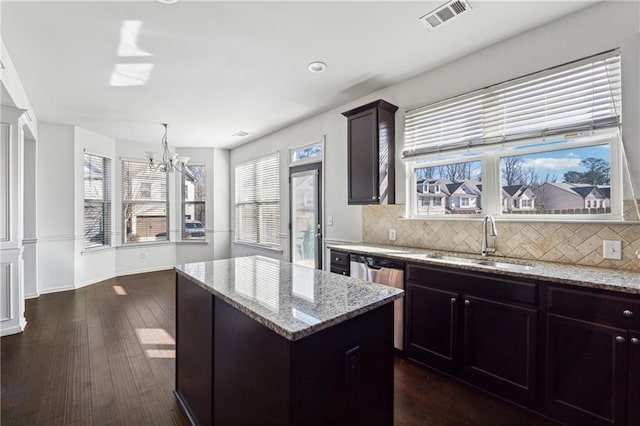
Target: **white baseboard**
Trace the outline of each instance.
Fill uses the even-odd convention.
[[[75,290],[76,287],[73,285],[69,285],[65,286],[53,287],[45,289],[40,289],[39,292],[40,295],[44,294],[55,293],[65,291]]]
[[[99,282],[114,278],[116,276],[112,275],[107,275],[102,277],[88,280],[83,282],[77,283],[75,285],[75,289],[79,289],[85,287],[89,285],[95,284]]]
[[[25,299],[31,299],[38,298],[40,295],[39,291],[34,293],[29,293],[24,295]]]

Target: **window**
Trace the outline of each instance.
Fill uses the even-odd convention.
[[[272,247],[280,245],[280,176],[279,153],[277,152],[247,163],[240,164],[235,167],[235,201],[236,223],[236,242],[254,244]]]
[[[85,248],[94,248],[106,246],[110,246],[111,228],[111,192],[110,188],[111,178],[111,160],[105,157],[84,153],[84,232]]]
[[[415,163],[412,175],[415,180],[417,207],[413,214],[417,216],[461,214],[481,214],[482,198],[482,161],[460,161],[460,157],[454,157],[443,162],[422,160]]]
[[[322,142],[314,144],[295,149],[290,150],[290,160],[291,164],[296,163],[300,163],[308,161],[320,161],[322,154]]]
[[[186,166],[187,172],[182,173],[182,193],[181,202],[182,220],[181,227],[183,240],[206,240],[205,227],[205,189],[206,177],[204,165],[191,164]]]
[[[525,151],[533,149],[533,153],[500,157],[500,164],[502,197],[513,201],[513,209],[507,208],[508,204],[504,202],[502,213],[520,214],[525,213],[564,215],[579,215],[610,214],[612,209],[596,210],[598,199],[609,199],[611,191],[611,148],[609,143],[584,146],[575,146],[570,148],[551,150],[536,146],[532,148],[524,147]],[[530,202],[535,199],[535,205]]]
[[[413,216],[422,216],[460,213],[471,214],[535,214],[545,217],[556,215],[578,219],[616,218],[621,216],[622,198],[621,175],[621,144],[618,128],[621,122],[621,84],[619,51],[611,51],[516,79],[408,112],[405,117],[405,144],[402,155],[406,162],[410,188],[418,188],[414,196],[408,198],[408,213]],[[425,209],[421,199],[432,196],[430,187],[440,183],[446,209]],[[446,169],[467,170],[471,163],[463,160],[474,157],[473,171],[447,176]]]
[[[151,170],[146,162],[133,160],[122,160],[122,211],[123,243],[162,241],[169,241],[168,230],[168,173]]]

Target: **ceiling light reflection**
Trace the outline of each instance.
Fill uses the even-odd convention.
[[[120,40],[117,52],[118,56],[123,57],[144,57],[153,56],[152,54],[141,49],[137,46],[138,36],[142,25],[142,21],[136,20],[126,20],[122,22],[120,33]]]
[[[115,67],[111,75],[110,81],[110,85],[115,87],[130,86],[142,86],[148,81],[154,64],[144,63],[146,64],[115,64]]]

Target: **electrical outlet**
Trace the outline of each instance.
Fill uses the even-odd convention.
[[[333,221],[333,217],[331,214],[329,217],[328,215],[327,221],[327,225],[329,226],[333,226],[334,222]]]
[[[389,240],[394,241],[395,241],[397,236],[396,233],[396,229],[389,229],[389,234],[388,236]]]
[[[360,372],[360,346],[356,346],[345,352],[345,378],[347,383],[354,381],[359,376]]]
[[[141,251],[140,254],[140,259],[146,259],[147,257],[147,253],[145,251]]]
[[[622,260],[622,246],[621,241],[611,240],[603,240],[603,258],[605,259]]]
[[[640,249],[639,249],[635,251],[635,254],[638,259],[640,259]]]

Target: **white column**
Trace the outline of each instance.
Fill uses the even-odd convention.
[[[23,223],[24,197],[23,189],[24,185],[24,135],[22,127],[23,123],[21,119],[25,110],[2,105],[0,121],[0,188],[0,335],[16,334],[23,331],[26,325],[26,320],[24,316],[24,279],[23,246],[24,227]]]

